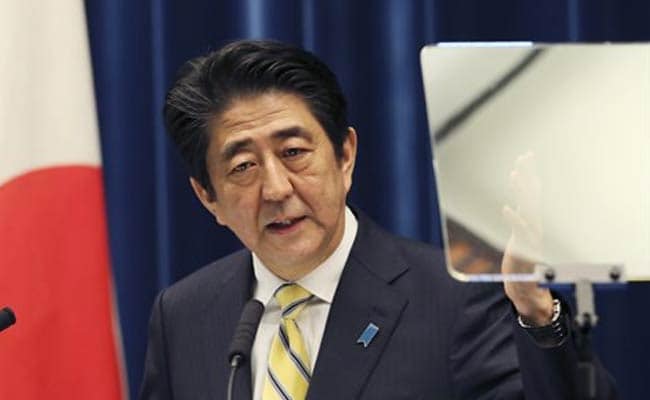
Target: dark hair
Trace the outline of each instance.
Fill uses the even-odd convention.
[[[206,165],[206,154],[210,139],[209,127],[211,122],[235,100],[243,97],[262,94],[274,90],[295,94],[303,99],[314,116],[326,132],[339,160],[342,156],[343,142],[347,135],[347,106],[336,77],[328,67],[313,54],[302,49],[274,41],[241,40],[231,43],[218,50],[188,61],[180,69],[175,82],[167,94],[164,109],[164,117],[167,130],[180,152],[192,176],[214,197],[214,192]]]

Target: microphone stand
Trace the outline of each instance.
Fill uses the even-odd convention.
[[[599,319],[595,311],[593,283],[610,284],[621,284],[625,282],[624,269],[622,265],[600,264],[574,264],[572,265],[557,265],[553,266],[537,265],[535,271],[539,282],[544,284],[567,283],[573,284],[575,289],[576,309],[575,321],[578,327],[576,333],[576,342],[578,354],[578,368],[577,373],[578,389],[578,399],[583,400],[590,400],[595,399],[597,390],[595,371],[591,351],[591,332],[596,325]]]
[[[230,370],[227,389],[227,399],[232,400],[233,396],[235,378],[236,372],[243,363],[250,358],[253,343],[264,309],[263,304],[254,299],[249,301],[244,307],[238,324],[235,330],[229,351],[228,357],[231,369]]]
[[[227,400],[233,400],[234,384],[234,379],[237,371],[243,359],[241,355],[237,354],[233,358],[230,363],[231,368],[230,371],[227,388]]]

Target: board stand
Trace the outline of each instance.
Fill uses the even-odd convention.
[[[579,358],[577,374],[579,400],[590,400],[595,398],[597,385],[591,349],[591,333],[600,318],[596,314],[593,284],[621,284],[625,282],[624,267],[620,264],[564,264],[562,265],[536,265],[535,273],[538,277],[538,282],[545,285],[560,284],[572,284],[574,289],[574,295],[576,303],[576,313],[574,321],[578,328],[575,332],[575,340]]]

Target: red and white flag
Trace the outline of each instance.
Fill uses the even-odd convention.
[[[16,312],[17,324],[0,333],[0,399],[16,400],[125,399],[125,395],[118,323],[109,260],[100,152],[89,48],[83,0],[51,1],[19,0],[4,2],[0,14],[0,307],[9,306]]]

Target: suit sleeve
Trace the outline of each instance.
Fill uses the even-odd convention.
[[[511,310],[511,323],[518,354],[522,379],[527,399],[547,398],[570,399],[583,398],[578,395],[580,382],[578,376],[579,360],[575,334],[577,327],[570,323],[569,337],[561,345],[551,348],[540,347],[534,340],[516,321],[515,313]],[[619,398],[612,378],[602,365],[597,357],[590,354],[591,361],[595,369],[596,399],[601,400],[614,400]],[[572,320],[569,314],[562,317]],[[562,308],[568,310],[568,306],[564,303]],[[591,349],[587,349],[587,353],[591,353]]]
[[[148,342],[144,368],[144,374],[139,396],[139,400],[170,400],[172,399],[166,353],[165,333],[162,308],[164,291],[157,296],[154,304],[149,324]]]
[[[501,284],[488,283],[465,285],[465,300],[454,325],[453,342],[449,355],[450,366],[457,399],[510,399],[544,400],[549,399],[576,399],[578,358],[575,344],[571,335],[562,345],[548,349],[538,346],[525,330],[518,325],[510,303],[503,291]],[[611,378],[599,362],[595,359],[597,385],[598,389],[596,400],[609,400],[618,398]]]

